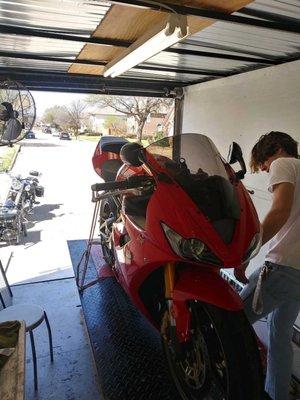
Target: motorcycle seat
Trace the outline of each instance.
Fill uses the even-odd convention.
[[[114,181],[116,177],[117,173],[119,169],[123,164],[123,162],[119,159],[112,159],[105,161],[102,165],[101,169],[102,173],[102,176],[105,182]]]
[[[124,144],[128,143],[128,140],[124,138],[112,136],[105,136],[107,137],[102,137],[99,142],[99,146],[100,146],[102,152],[111,152],[116,154],[120,154],[119,153],[121,149]]]

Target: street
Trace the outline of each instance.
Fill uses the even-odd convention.
[[[40,182],[45,188],[45,196],[37,199],[41,204],[36,204],[27,222],[28,236],[23,237],[19,245],[9,245],[0,242],[1,259],[4,265],[11,252],[13,253],[7,273],[10,284],[47,280],[74,276],[67,246],[67,240],[88,238],[94,205],[91,201],[90,184],[100,181],[93,169],[91,159],[95,146],[95,142],[80,140],[61,140],[57,137],[36,131],[36,139],[27,139],[20,142],[21,149],[11,173],[13,175],[20,174],[25,177],[32,170],[37,170],[42,174],[39,178]]]

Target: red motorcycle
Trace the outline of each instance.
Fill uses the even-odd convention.
[[[136,306],[161,333],[163,346],[173,380],[183,400],[200,400],[209,396],[215,399],[242,400],[258,400],[263,398],[262,370],[256,337],[243,312],[243,304],[238,294],[222,276],[220,270],[226,268],[238,268],[256,254],[259,249],[261,240],[260,224],[254,207],[247,191],[241,182],[246,170],[240,147],[234,142],[228,163],[223,159],[210,139],[201,134],[184,134],[162,139],[144,148],[137,143],[128,143],[122,138],[103,138],[98,145],[93,158],[94,169],[106,181],[92,186],[94,200],[100,200],[100,235],[104,258],[111,267],[118,281]],[[240,162],[241,170],[236,173],[229,164]]]

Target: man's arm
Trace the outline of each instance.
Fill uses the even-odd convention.
[[[273,186],[273,200],[272,205],[270,210],[267,214],[262,223],[263,233],[262,244],[264,244],[274,237],[287,221],[290,215],[293,203],[294,195],[294,184],[287,182],[283,182]]]
[[[273,186],[273,200],[271,208],[262,223],[263,232],[262,243],[263,244],[267,243],[272,237],[274,237],[287,221],[290,215],[291,209],[293,204],[294,194],[294,184],[287,182],[283,182]],[[236,269],[234,272],[235,277],[241,282],[245,284],[248,283],[248,279],[246,278],[245,273],[248,264],[241,266],[241,269]]]

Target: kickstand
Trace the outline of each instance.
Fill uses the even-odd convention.
[[[88,263],[90,258],[91,248],[94,242],[94,233],[97,221],[97,217],[99,214],[100,205],[100,201],[96,201],[93,215],[91,227],[88,241],[87,245],[87,249],[84,251],[76,268],[76,282],[79,292],[82,293],[85,289],[90,287],[99,282],[100,278],[95,279],[91,281],[85,283],[86,275],[88,267]],[[81,273],[80,268],[83,263],[83,268]]]

